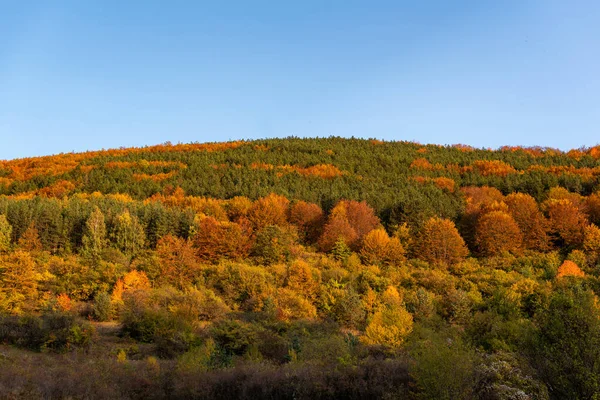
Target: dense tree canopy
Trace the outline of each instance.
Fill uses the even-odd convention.
[[[600,272],[600,147],[565,152],[546,148],[503,148],[494,150],[342,138],[289,139],[174,145],[71,154],[0,162],[0,386],[29,398],[87,398],[92,387],[106,398],[249,398],[386,398],[527,399],[598,398],[600,394],[598,359]],[[61,356],[52,353],[86,349],[59,359],[81,370],[37,384]],[[25,357],[9,355],[23,349],[36,350]],[[81,382],[73,387],[63,382]]]

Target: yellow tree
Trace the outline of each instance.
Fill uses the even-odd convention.
[[[37,307],[38,289],[38,282],[40,278],[33,259],[26,251],[18,250],[0,259],[0,310],[11,313],[18,313],[32,311]]]
[[[248,211],[248,215],[247,217],[255,231],[257,231],[267,226],[272,225],[285,226],[287,223],[287,217],[289,206],[289,200],[282,196],[272,193],[269,195],[259,199],[253,203],[252,207]]]
[[[288,268],[285,283],[286,287],[296,292],[307,299],[314,300],[317,294],[319,287],[319,282],[316,280],[310,267],[306,262],[299,260],[291,264]]]
[[[126,210],[116,218],[114,230],[113,234],[113,238],[118,248],[126,254],[130,255],[134,255],[144,247],[146,239],[144,230],[136,216],[133,216]]]
[[[11,248],[12,227],[6,218],[4,214],[0,214],[0,253],[7,252]]]
[[[18,246],[21,250],[34,253],[42,250],[42,244],[39,237],[39,233],[33,221],[18,240]]]
[[[600,228],[594,224],[591,224],[585,227],[584,234],[584,249],[587,254],[589,262],[594,265],[600,261]]]
[[[123,298],[123,294],[129,291],[136,290],[149,290],[151,287],[149,280],[144,272],[140,272],[136,270],[132,270],[126,274],[120,279],[116,283],[113,289],[112,297],[112,301],[117,303],[122,302]]]
[[[453,222],[447,219],[431,217],[424,225],[418,236],[415,246],[415,252],[417,257],[432,264],[443,265],[451,265],[461,261],[467,256],[468,250],[463,239],[460,235]]]
[[[362,338],[363,342],[370,345],[381,345],[391,349],[397,349],[402,345],[405,339],[410,333],[413,327],[413,316],[401,305],[386,305],[383,309],[376,312],[371,318],[369,322]]]
[[[365,236],[360,253],[364,263],[369,264],[397,263],[403,261],[405,252],[398,238],[390,238],[387,233],[382,227],[371,231]]]

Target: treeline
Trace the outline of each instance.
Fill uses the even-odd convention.
[[[492,186],[507,194],[515,191],[530,194],[539,201],[550,188],[558,186],[588,196],[596,188],[600,172],[598,148],[584,149],[565,153],[552,149],[530,148],[504,148],[496,151],[457,146],[422,145],[409,142],[383,142],[372,140],[334,138],[312,139],[289,138],[227,143],[153,146],[148,148],[112,150],[0,162],[0,194],[31,196],[36,195],[61,198],[65,195],[96,192],[128,194],[138,200],[143,200],[169,187],[181,187],[187,194],[222,199],[244,196],[254,200],[274,192],[288,198],[317,203],[327,211],[341,199],[365,200],[382,216],[419,205],[423,209],[433,210],[453,219],[456,215],[457,189],[464,186]]]

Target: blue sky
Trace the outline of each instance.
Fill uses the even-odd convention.
[[[165,142],[218,141],[233,139],[296,136],[352,136],[446,144],[463,143],[479,147],[497,147],[503,145],[539,145],[568,149],[600,143],[600,2],[589,0],[358,1],[346,0],[261,1],[154,1],[150,0],[54,1],[0,1],[0,159],[125,146],[140,146]]]

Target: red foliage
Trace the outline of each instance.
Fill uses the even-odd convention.
[[[297,201],[290,209],[290,223],[294,224],[304,236],[305,240],[311,243],[315,242],[320,234],[320,230],[324,222],[324,217],[323,210],[317,204],[301,201]]]
[[[356,231],[344,216],[330,216],[328,221],[323,230],[323,232],[318,242],[320,250],[324,252],[328,252],[332,250],[336,242],[341,239],[349,246],[355,246],[359,237]]]
[[[360,241],[368,233],[379,225],[380,222],[373,209],[364,201],[360,202],[352,200],[341,200],[331,212],[335,214],[335,209],[339,207],[344,207],[347,219],[350,224],[357,234]]]

